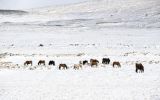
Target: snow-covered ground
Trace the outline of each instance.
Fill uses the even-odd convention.
[[[56,69],[50,70],[25,71],[17,70],[19,71],[12,70],[8,71],[8,70],[0,72],[0,80],[1,78],[0,85],[0,99],[3,100],[74,100],[107,100],[144,100],[159,100],[160,98],[160,84],[159,75],[160,77],[159,71],[160,73],[159,65],[151,64],[153,65],[145,64],[145,73],[142,74],[138,74],[134,72],[134,66],[123,66],[123,67],[119,69],[114,69],[110,67],[112,66],[108,66],[105,68],[88,68],[81,70],[75,70],[69,69],[71,70],[60,71]]]
[[[22,32],[17,31],[17,32],[12,31],[2,32],[0,38],[1,58],[1,62],[12,62],[10,65],[11,69],[5,68],[3,67],[0,71],[0,99],[3,100],[70,100],[72,99],[77,100],[98,100],[107,100],[105,99],[114,100],[160,100],[160,70],[159,66],[160,62],[160,49],[159,34],[160,30],[158,29],[114,29],[68,29],[70,28],[62,29],[53,29],[53,30],[49,28],[42,32],[41,29],[34,32],[30,32],[30,30]],[[98,68],[91,68],[88,66],[83,66],[83,70],[73,70],[72,66],[82,60],[93,58],[98,59],[101,63],[103,57],[109,57],[111,60],[111,62],[118,61],[122,64],[122,68],[112,68],[111,64],[104,67],[100,64]],[[37,66],[37,61],[43,59],[48,63],[49,60],[55,60],[57,66]],[[141,74],[135,73],[135,64],[137,61],[142,63],[145,68],[145,72]],[[32,68],[37,67],[37,68],[33,70],[29,70],[30,67],[24,68],[23,63],[27,60],[32,60],[33,64]],[[63,71],[58,70],[58,64],[65,63],[70,67],[70,69]],[[39,47],[39,44],[44,44],[44,47]],[[77,54],[83,54],[80,56]]]
[[[157,0],[119,0],[119,2],[115,0],[91,0],[79,4],[75,4],[57,7],[47,7],[27,10],[28,13],[18,15],[14,12],[6,15],[0,14],[0,100],[160,100],[160,31],[160,13],[159,8],[160,2]],[[100,62],[98,68],[92,68],[89,66],[85,66],[80,70],[74,70],[72,66],[82,60],[89,60],[92,58],[98,59]],[[144,73],[135,73],[135,62],[141,62],[144,66]],[[65,63],[70,68],[67,70],[58,70],[58,65],[61,63]],[[120,68],[112,68],[112,61],[119,61],[123,67]],[[108,65],[101,64],[103,57],[111,58],[111,63]],[[26,60],[33,60],[33,66],[25,66],[23,65]],[[39,60],[46,60],[46,66],[38,66],[37,64]],[[48,66],[49,60],[54,60],[57,66]],[[42,47],[38,46],[43,43]]]

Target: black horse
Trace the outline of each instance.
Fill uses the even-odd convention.
[[[110,59],[108,58],[103,58],[102,60],[102,64],[109,64],[110,63]]]
[[[83,65],[85,65],[89,64],[87,60],[84,60],[83,63]]]
[[[55,66],[55,61],[51,60],[51,62],[50,60],[48,65],[52,65]]]
[[[136,72],[137,74],[139,69],[141,73],[144,72],[144,67],[141,63],[137,63],[135,64],[136,68]]]

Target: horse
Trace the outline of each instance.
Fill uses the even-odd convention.
[[[118,67],[122,67],[121,66],[120,62],[116,61],[114,62],[113,63],[113,68],[116,64]]]
[[[38,65],[43,65],[41,64],[45,65],[45,60],[39,60]]]
[[[97,59],[90,59],[90,64],[92,68],[94,65],[97,67],[99,62]]]
[[[140,63],[136,63],[135,66],[136,66],[136,70],[135,70],[137,74],[139,69],[141,73],[144,72],[144,66]]]
[[[110,63],[110,59],[108,58],[103,58],[102,60],[102,64],[109,64]]]
[[[59,69],[60,71],[63,67],[64,70],[69,68],[67,66],[66,64],[59,64]]]
[[[32,61],[25,61],[24,63],[24,67],[25,65],[29,65],[29,63],[32,67]]]
[[[84,60],[83,63],[83,65],[88,65],[89,64],[87,60]]]
[[[82,65],[80,64],[74,64],[74,67],[72,67],[76,70],[80,69],[81,68],[82,70]]]
[[[55,66],[55,61],[51,60],[51,62],[50,60],[48,65],[52,65]]]

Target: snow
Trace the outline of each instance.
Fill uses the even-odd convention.
[[[160,18],[159,6],[160,2],[157,0],[118,0],[90,0],[77,4],[67,5],[55,7],[48,7],[26,10],[30,13],[26,15],[0,15],[0,100],[160,100],[160,70],[159,66],[160,62],[160,34],[159,24]],[[100,62],[97,68],[92,68],[86,65],[80,70],[74,70],[73,65],[78,63],[83,60],[90,60],[91,58],[98,59]],[[138,62],[144,64],[144,73],[135,73],[135,63]],[[58,65],[61,63],[65,63],[70,68],[66,70],[58,70]],[[111,58],[111,63],[108,65],[102,65],[102,58]],[[112,65],[113,61],[119,61],[123,67],[120,68],[113,68]],[[33,60],[33,66],[24,66],[24,62],[28,60]],[[46,66],[38,66],[37,64],[39,60],[46,60]],[[50,60],[54,60],[56,64],[55,66],[49,66],[48,63]],[[43,46],[39,46],[41,43]]]
[[[14,65],[11,65],[12,69],[4,68],[0,70],[0,99],[3,100],[29,100],[27,99],[36,100],[68,100],[73,99],[78,100],[82,99],[86,100],[90,99],[95,100],[99,99],[100,100],[106,99],[115,100],[125,100],[123,99],[132,100],[160,100],[160,85],[159,87],[160,79],[160,70],[159,66],[160,60],[160,49],[159,34],[160,30],[156,29],[121,29],[91,29],[85,30],[79,29],[69,29],[57,30],[52,32],[47,29],[45,29],[44,33],[37,33],[42,30],[37,30],[33,33],[28,32],[19,32],[1,32],[2,37],[0,37],[1,53],[7,52],[7,54],[1,58],[1,62],[12,62]],[[102,57],[109,57],[111,60],[111,62],[118,61],[122,64],[122,68],[112,68],[111,64],[104,67],[100,62],[98,68],[91,68],[88,66],[83,66],[83,70],[73,70],[73,64],[77,64],[81,60],[88,60],[91,58],[97,58],[101,63]],[[37,66],[37,62],[42,59],[46,60],[47,64],[51,60],[55,60],[57,66]],[[135,64],[137,61],[142,63],[145,67],[145,72],[140,74],[135,73]],[[32,68],[35,70],[28,70],[31,68],[29,67],[24,68],[23,63],[27,60],[33,60],[33,64]],[[58,65],[61,63],[65,63],[71,68],[67,70],[58,70]],[[41,43],[44,44],[44,47],[37,46]],[[76,56],[80,53],[82,53],[82,56]],[[16,63],[19,66],[14,66]],[[11,46],[12,43],[15,46]],[[53,45],[48,45],[51,43]],[[74,45],[78,44],[78,46]]]
[[[133,27],[152,28],[159,28],[160,26],[159,22],[160,20],[160,14],[159,8],[160,10],[160,4],[159,0],[118,0],[120,1],[114,0],[98,0],[100,1],[94,0],[88,0],[88,1],[76,4],[67,5],[61,6],[48,7],[33,9],[28,9],[29,14],[20,16],[18,15],[7,15],[9,16],[4,15],[0,15],[0,23],[3,25],[7,25],[3,22],[10,22],[14,24],[23,24],[28,25],[32,24],[41,25],[48,25],[48,22],[61,21],[63,22],[68,21],[72,24],[74,24],[74,21],[77,19],[87,20],[87,23],[91,23],[93,24],[91,25],[100,27],[95,23],[99,23],[101,26],[100,22],[103,22],[102,26],[103,24],[107,27],[111,26],[112,27]],[[80,22],[85,24],[84,26],[89,27],[88,24],[82,22]],[[88,20],[88,19],[92,19],[93,20]],[[68,26],[68,23],[67,25],[64,26]]]
[[[122,100],[126,99],[131,100],[159,100],[160,98],[159,91],[160,93],[159,82],[159,67],[160,66],[152,64],[154,65],[145,65],[145,73],[141,74],[137,74],[134,72],[134,68],[125,66],[119,69],[114,69],[110,67],[112,66],[107,66],[107,68],[95,68],[91,69],[91,68],[79,70],[72,70],[72,69],[64,71],[60,71],[55,69],[51,70],[25,71],[22,70],[18,71],[12,70],[14,71],[2,71],[0,74],[1,80],[0,84],[1,92],[0,100],[11,100],[15,99],[20,100],[29,100],[27,99],[36,100],[68,100],[73,99],[78,100],[82,99],[87,100],[105,100],[103,99],[118,100],[116,99]]]

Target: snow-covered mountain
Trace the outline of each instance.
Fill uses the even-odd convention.
[[[49,26],[56,26],[79,27],[79,26],[86,27],[143,27],[141,28],[150,27],[154,27],[159,28],[160,26],[160,1],[158,0],[106,0],[88,0],[88,1],[76,4],[52,7],[53,6],[47,7],[39,8],[28,10],[29,14],[28,15],[20,16],[11,15],[9,16],[4,15],[0,15],[0,20],[1,24],[7,24],[4,22],[16,22],[15,25],[22,24],[27,24],[31,25],[32,24],[36,25]]]

